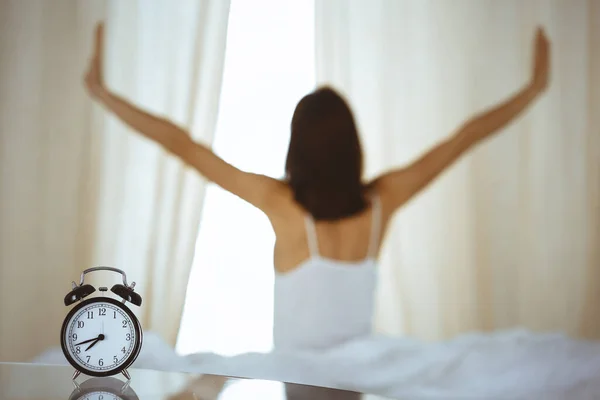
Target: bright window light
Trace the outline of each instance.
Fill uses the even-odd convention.
[[[242,169],[279,178],[283,177],[285,157],[289,140],[291,115],[298,100],[315,88],[314,37],[314,5],[312,0],[291,1],[269,0],[232,0],[229,24],[222,96],[214,146],[215,152],[229,162]],[[195,258],[191,273],[177,348],[178,353],[209,352],[230,355],[251,351],[266,352],[272,349],[273,301],[273,258],[274,234],[267,218],[259,210],[212,184],[207,189]]]

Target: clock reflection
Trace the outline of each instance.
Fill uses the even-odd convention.
[[[71,394],[68,400],[139,400],[137,395],[134,390],[130,387],[129,382],[124,382],[116,378],[108,377],[103,377],[101,378],[91,378],[80,384],[74,381],[75,388]]]

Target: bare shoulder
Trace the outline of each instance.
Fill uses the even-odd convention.
[[[295,200],[293,192],[288,183],[284,181],[272,178],[264,177],[269,180],[263,180],[262,185],[267,186],[268,190],[267,191],[268,195],[265,201],[265,205],[263,211],[274,225],[285,225],[285,223],[296,216],[302,215],[302,210]]]
[[[408,179],[397,172],[393,178],[387,174],[383,174],[369,182],[367,186],[368,192],[371,196],[375,196],[379,199],[381,207],[381,216],[384,224],[390,219],[398,208],[398,198],[399,196],[398,191],[403,185],[398,182],[404,179]]]

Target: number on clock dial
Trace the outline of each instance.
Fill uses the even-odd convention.
[[[126,312],[119,307],[110,303],[93,302],[75,313],[67,325],[67,347],[72,358],[79,364],[85,368],[96,371],[103,371],[116,369],[127,360],[134,350],[136,334],[133,321]]]

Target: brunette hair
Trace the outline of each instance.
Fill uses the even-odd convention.
[[[321,87],[301,99],[294,112],[291,124],[291,136],[285,168],[287,182],[292,189],[296,201],[302,206],[317,220],[336,220],[358,213],[366,207],[365,188],[362,180],[363,164],[362,149],[354,117],[347,102],[336,91],[329,87]]]

